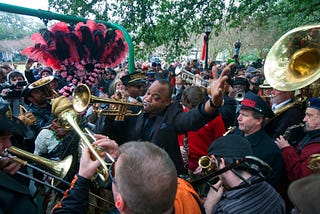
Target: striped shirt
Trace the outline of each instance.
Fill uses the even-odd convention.
[[[272,186],[264,181],[259,183],[254,184],[251,186],[233,190],[227,191],[223,194],[221,199],[219,203],[215,207],[213,213],[235,214],[239,213],[244,214],[260,214],[264,213],[269,214],[275,213],[276,214],[285,214],[285,206],[284,202],[281,197]],[[253,179],[251,177],[249,180]]]

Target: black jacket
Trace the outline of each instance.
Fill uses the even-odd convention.
[[[178,174],[183,174],[185,172],[179,146],[177,135],[189,131],[199,129],[209,121],[215,118],[220,113],[217,111],[211,115],[205,114],[203,109],[205,105],[201,104],[195,108],[187,112],[183,112],[182,106],[177,101],[169,105],[163,112],[155,117],[152,126],[147,128],[150,132],[146,138],[145,134],[144,123],[148,116],[147,114],[143,113],[137,116],[127,117],[125,121],[110,121],[104,118],[100,118],[98,122],[97,120],[95,133],[100,133],[108,136],[112,139],[115,139],[119,145],[120,144],[130,141],[149,141],[164,149],[170,156],[176,167]]]
[[[22,214],[20,213],[36,214],[37,212],[37,208],[31,197],[29,190],[26,186],[20,183],[13,178],[11,176],[0,170],[0,214],[4,214],[8,213],[13,214]]]

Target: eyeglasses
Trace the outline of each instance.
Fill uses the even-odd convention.
[[[115,171],[114,166],[115,168],[116,159],[110,166],[108,169],[109,177],[112,183],[114,183],[117,187],[117,184],[114,177],[115,177]]]

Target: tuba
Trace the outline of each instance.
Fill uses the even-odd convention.
[[[267,56],[264,67],[265,73],[265,77],[269,84],[274,88],[281,91],[292,91],[303,88],[310,85],[314,82],[319,79],[320,75],[320,25],[309,25],[296,28],[288,32],[277,41],[270,50]]]

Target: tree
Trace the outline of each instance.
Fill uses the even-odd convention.
[[[121,24],[128,30],[136,44],[144,43],[143,54],[147,55],[152,52],[157,46],[164,45],[169,56],[173,58],[189,50],[192,46],[189,41],[192,35],[200,35],[203,30],[203,25],[208,21],[214,24],[214,30],[210,38],[212,39],[221,33],[224,28],[235,28],[239,32],[247,28],[256,29],[269,33],[273,38],[277,39],[288,30],[301,25],[310,23],[319,22],[319,10],[320,4],[318,0],[310,0],[306,1],[296,0],[230,0],[228,4],[220,0],[151,0],[115,0],[110,2],[99,0],[86,1],[82,0],[77,1],[65,0],[49,0],[49,7],[60,13],[82,16],[87,18],[100,19]],[[267,42],[268,46],[263,48],[270,48],[272,43]],[[232,51],[233,44],[227,47]]]
[[[20,39],[24,37],[29,36],[33,33],[39,30],[39,28],[44,27],[43,23],[37,21],[33,18],[28,17],[15,14],[11,13],[0,12],[0,40],[5,40],[3,39],[11,40],[15,40]]]

